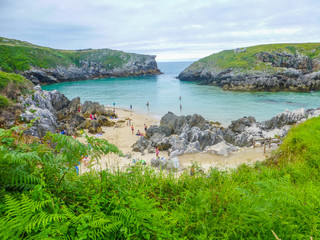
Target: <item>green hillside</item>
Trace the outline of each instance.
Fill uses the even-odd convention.
[[[211,55],[201,59],[190,66],[196,68],[205,65],[210,66],[221,69],[230,68],[250,69],[257,70],[269,69],[272,68],[270,63],[260,62],[257,57],[257,53],[265,52],[274,53],[285,53],[297,55],[299,54],[304,55],[313,59],[320,59],[320,43],[295,43],[291,44],[275,44],[261,45],[249,47],[245,48],[247,49],[242,48],[243,52],[235,52],[235,50],[225,50]]]
[[[32,67],[37,67],[46,69],[61,66],[67,67],[72,65],[79,66],[81,61],[100,63],[106,68],[111,69],[120,67],[127,63],[131,57],[146,59],[148,55],[142,55],[107,49],[91,49],[75,51],[69,50],[61,50],[38,46],[27,42],[11,39],[4,38],[0,37],[0,70],[8,72],[15,72],[28,70]]]

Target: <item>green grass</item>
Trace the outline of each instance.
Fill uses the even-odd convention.
[[[142,55],[107,49],[97,49],[99,50],[92,49],[79,51],[61,50],[38,46],[30,43],[12,39],[0,38],[0,70],[7,72],[16,72],[29,70],[31,67],[46,68],[55,68],[59,66],[67,67],[72,66],[79,66],[81,65],[80,61],[86,61],[88,64],[99,63],[107,69],[121,68],[132,58],[146,59],[146,55]]]
[[[311,58],[320,59],[320,43],[302,43],[296,44],[274,44],[262,45],[247,47],[247,51],[238,53],[234,53],[234,50],[225,50],[221,52],[217,53],[211,55],[201,59],[191,65],[191,68],[197,68],[203,66],[212,67],[220,69],[231,68],[236,68],[244,70],[266,70],[272,71],[271,64],[258,61],[256,54],[262,52],[284,52],[292,54],[302,54]]]
[[[2,72],[4,71],[0,71],[0,91],[1,91],[10,83],[11,83],[15,86],[21,90],[27,87],[25,86],[27,85],[31,85],[30,81],[23,77],[23,76],[17,74]]]
[[[9,106],[9,100],[5,97],[1,95],[0,96],[0,108],[4,108]]]
[[[200,172],[191,177],[187,171],[178,177],[164,172],[158,172],[151,168],[138,165],[124,172],[107,170],[100,172],[92,171],[79,176],[72,169],[66,167],[77,163],[81,155],[88,154],[95,156],[90,148],[69,137],[61,135],[50,135],[43,141],[35,141],[31,144],[26,144],[23,136],[18,131],[0,130],[0,177],[0,187],[0,235],[1,239],[45,238],[58,239],[67,237],[72,239],[274,239],[273,230],[280,239],[320,239],[320,184],[319,158],[320,134],[320,117],[307,121],[292,129],[274,156],[264,163],[258,163],[253,167],[244,165],[228,172],[211,169],[208,175]],[[92,140],[88,139],[94,151],[105,149],[117,150],[110,144],[106,146],[102,139]],[[55,151],[49,141],[57,142]]]

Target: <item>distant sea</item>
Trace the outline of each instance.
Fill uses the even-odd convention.
[[[281,92],[271,93],[267,92],[249,93],[223,91],[220,87],[200,85],[194,82],[184,82],[180,81],[176,78],[180,72],[193,62],[162,62],[157,65],[163,73],[162,75],[119,78],[109,78],[68,82],[42,86],[43,90],[57,90],[64,94],[70,99],[79,96],[82,103],[87,100],[96,101],[106,106],[115,103],[116,107],[129,108],[131,103],[134,110],[144,113],[148,113],[146,102],[150,103],[149,114],[159,117],[170,111],[178,115],[185,115],[197,113],[212,121],[218,121],[224,124],[228,124],[233,120],[246,116],[253,116],[259,121],[266,120],[277,114],[286,110],[293,110],[301,108],[316,108],[320,107],[320,92],[303,93]],[[180,102],[182,106],[182,110],[180,112]],[[181,95],[181,101],[178,99]]]

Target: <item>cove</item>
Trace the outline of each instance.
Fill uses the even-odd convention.
[[[255,93],[223,91],[220,87],[200,85],[194,82],[182,82],[175,78],[179,73],[192,63],[190,62],[161,62],[157,64],[164,74],[160,75],[118,78],[110,78],[69,82],[55,84],[42,86],[42,89],[50,91],[57,90],[64,94],[70,99],[79,96],[82,102],[87,100],[96,101],[107,106],[115,103],[116,107],[129,108],[131,103],[134,110],[144,113],[148,113],[147,102],[150,104],[149,113],[159,117],[170,111],[178,115],[185,115],[197,113],[212,121],[218,121],[224,124],[228,124],[233,120],[246,116],[254,116],[257,121],[267,120],[277,114],[286,110],[294,110],[300,108],[319,108],[320,92],[303,93],[289,92],[259,92]],[[183,107],[180,112],[180,102]],[[181,95],[181,101],[178,99]]]

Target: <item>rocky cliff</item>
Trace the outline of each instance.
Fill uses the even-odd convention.
[[[142,75],[160,74],[160,71],[155,60],[155,56],[130,53],[108,49],[89,49],[72,51],[47,48],[16,40],[4,38],[0,38],[0,71],[13,72],[20,74],[24,76],[35,84],[45,84],[86,79],[110,77],[118,77]]]
[[[217,53],[201,59],[191,65],[178,75],[178,79],[185,81],[197,81],[203,84],[221,86],[224,90],[241,91],[290,91],[307,92],[320,89],[320,43],[307,43],[303,44],[275,44],[255,46],[241,49],[227,50]]]

